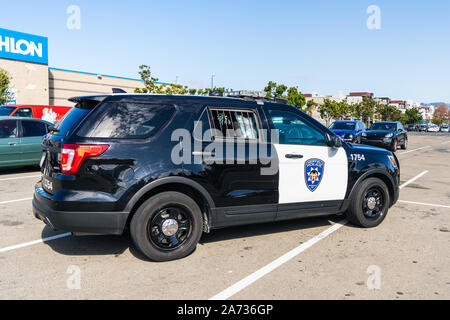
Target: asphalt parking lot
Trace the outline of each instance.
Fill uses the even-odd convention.
[[[164,263],[149,262],[135,249],[129,236],[75,237],[65,234],[56,239],[51,238],[62,233],[53,231],[32,216],[31,201],[35,182],[39,179],[39,171],[34,169],[0,170],[0,299],[203,299],[218,298],[241,299],[450,299],[450,134],[414,134],[410,136],[408,151],[398,150],[402,173],[402,189],[399,202],[390,212],[384,223],[379,228],[366,230],[347,224],[343,217],[335,216],[217,230],[209,235],[204,235],[195,253],[182,260]]]

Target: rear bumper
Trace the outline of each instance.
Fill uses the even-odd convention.
[[[34,216],[38,219],[44,222],[53,229],[62,231],[85,234],[112,235],[121,235],[125,227],[129,214],[126,212],[85,212],[63,211],[56,210],[52,208],[57,205],[56,201],[52,201],[50,195],[46,194],[42,188],[37,187],[35,193],[32,203],[32,208]]]

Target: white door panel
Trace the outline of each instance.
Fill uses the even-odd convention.
[[[348,179],[348,161],[345,148],[334,148],[321,146],[275,144],[279,160],[279,192],[280,198],[278,203],[282,204],[334,200],[343,200],[346,194]],[[313,192],[308,188],[305,176],[305,162],[311,159],[320,159],[325,163],[319,186]],[[287,159],[286,155],[295,155]],[[302,158],[298,157],[301,154]]]

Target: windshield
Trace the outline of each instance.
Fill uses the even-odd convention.
[[[332,124],[330,128],[332,130],[354,130],[355,128],[355,123],[351,122],[336,122]]]
[[[396,123],[374,123],[370,128],[369,130],[373,130],[390,131],[396,131]]]
[[[10,107],[4,106],[0,106],[0,116],[8,116],[17,108],[15,107]]]

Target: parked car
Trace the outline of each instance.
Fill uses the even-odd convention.
[[[410,131],[415,132],[420,131],[420,126],[416,124],[408,124],[406,129],[408,130],[406,131]]]
[[[159,95],[124,95],[83,96],[70,100],[78,104],[43,141],[42,179],[36,186],[33,202],[34,216],[53,228],[80,234],[122,234],[127,226],[138,249],[150,259],[160,261],[179,259],[193,252],[203,233],[214,229],[246,224],[265,223],[298,218],[343,213],[355,224],[366,228],[378,226],[385,218],[388,211],[397,201],[399,194],[400,169],[397,157],[387,150],[367,146],[347,144],[320,123],[295,107],[262,99],[252,99]],[[226,152],[222,154],[216,145],[244,152]],[[264,135],[262,130],[280,134],[278,139],[273,139],[273,134]]]
[[[6,105],[4,106],[0,106],[0,116],[7,116],[25,118],[32,118],[44,120],[54,124],[62,119],[71,109],[71,107],[57,106],[33,105]]]
[[[442,132],[449,132],[449,125],[441,125],[440,130]]]
[[[12,117],[0,117],[0,167],[26,166],[29,165],[39,165],[42,155],[42,150],[41,145],[43,140],[43,136],[47,134],[52,128],[52,124],[43,120]]]
[[[362,143],[364,144],[383,147],[392,151],[395,152],[399,146],[403,149],[407,149],[408,141],[408,137],[407,132],[404,128],[402,124],[398,122],[377,122],[372,125],[366,132],[362,134]]]
[[[428,125],[426,124],[421,124],[419,127],[419,131],[422,132],[426,132],[428,128]]]
[[[330,127],[331,131],[337,135],[342,139],[348,142],[353,143],[361,143],[361,136],[363,132],[365,132],[366,128],[365,124],[361,121],[335,121]]]
[[[427,132],[438,132],[440,131],[440,127],[438,125],[432,124],[428,127]]]

